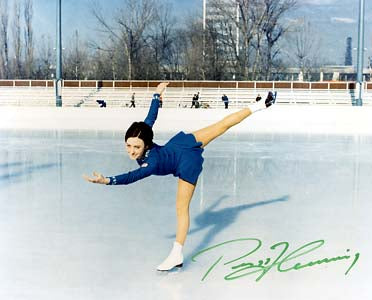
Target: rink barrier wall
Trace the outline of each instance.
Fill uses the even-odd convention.
[[[262,81],[170,81],[169,87],[174,88],[206,88],[237,89],[241,88],[248,89],[290,89],[313,90],[354,90],[356,86],[355,82],[296,82],[292,81],[288,82],[284,81],[270,81],[266,82]],[[64,80],[61,87],[78,88],[146,88],[150,89],[155,87],[162,81],[128,81],[120,80],[116,81],[104,80]],[[0,87],[39,87],[54,88],[55,81],[51,80],[0,80]],[[372,90],[372,82],[364,82],[364,89],[368,90]]]
[[[307,106],[277,105],[267,110],[256,113],[231,129],[231,132],[264,133],[274,134],[279,133],[323,134],[362,135],[372,136],[372,106],[363,107],[329,106]],[[120,109],[114,108],[83,108],[65,107],[61,108],[51,107],[0,107],[0,130],[94,130],[98,131],[105,130],[117,131],[126,130],[132,122],[144,119],[149,108],[128,108],[124,107]],[[230,109],[226,110],[222,109],[197,110],[193,109],[160,109],[157,122],[154,127],[155,131],[175,132],[182,130],[189,132],[197,130],[220,120],[227,115],[238,110]]]

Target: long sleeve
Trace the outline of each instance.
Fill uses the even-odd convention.
[[[160,103],[159,99],[160,95],[158,94],[154,94],[148,114],[144,121],[145,123],[151,127],[153,127],[154,124],[157,118]]]
[[[132,183],[149,176],[153,174],[153,168],[149,166],[145,167],[141,167],[137,169],[123,174],[110,177],[106,177],[110,179],[110,181],[107,185],[126,185]]]

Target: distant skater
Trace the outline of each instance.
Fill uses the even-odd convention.
[[[226,94],[225,93],[222,97],[222,101],[224,102],[225,108],[226,109],[228,109],[229,100]]]
[[[159,100],[159,108],[162,108],[163,104],[163,99],[162,95],[160,95]]]
[[[195,93],[192,99],[192,103],[191,108],[196,107],[194,108],[198,108],[200,107],[199,100],[199,91],[196,95]]]
[[[135,108],[135,93],[133,93],[131,97],[131,105],[128,107],[132,108],[131,107]]]
[[[276,90],[275,92],[269,91],[267,97],[265,101],[269,101],[267,102],[274,101],[275,103],[277,95],[277,94]],[[262,98],[259,93],[258,96],[256,98],[256,102],[259,102]]]
[[[157,268],[158,271],[168,271],[174,268],[183,266],[183,248],[188,232],[190,220],[189,211],[189,207],[197,182],[199,176],[202,170],[203,160],[202,153],[207,145],[216,138],[224,133],[230,128],[242,121],[253,113],[265,109],[275,103],[275,98],[269,98],[265,101],[260,101],[250,105],[243,109],[227,116],[218,122],[206,127],[190,133],[180,132],[174,136],[163,146],[158,145],[153,142],[153,132],[152,128],[157,118],[159,106],[159,100],[168,83],[160,83],[157,87],[147,116],[143,122],[134,122],[128,129],[125,135],[126,150],[130,159],[136,160],[139,165],[138,169],[119,175],[106,177],[99,173],[94,172],[92,177],[82,175],[88,181],[94,183],[110,185],[126,185],[142,179],[151,175],[165,175],[172,174],[178,178],[178,188],[176,196],[176,210],[177,222],[176,237],[171,250],[168,256]]]

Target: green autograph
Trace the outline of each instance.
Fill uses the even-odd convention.
[[[270,247],[271,250],[278,250],[278,255],[274,258],[266,258],[255,263],[247,261],[245,261],[248,257],[259,250],[262,246],[262,242],[260,239],[252,238],[242,238],[224,242],[207,248],[198,252],[192,257],[192,261],[196,262],[196,258],[203,254],[209,253],[213,250],[223,247],[229,244],[243,243],[248,244],[248,251],[241,256],[225,262],[221,262],[224,257],[224,254],[220,255],[218,259],[211,265],[202,277],[203,282],[220,263],[230,267],[229,272],[224,278],[226,280],[234,280],[251,275],[257,274],[255,281],[259,281],[271,270],[275,270],[281,273],[285,272],[301,270],[323,264],[327,264],[341,261],[352,260],[352,261],[345,273],[347,276],[358,260],[361,254],[348,255],[351,251],[346,249],[347,255],[318,259],[304,262],[300,262],[300,259],[306,260],[305,255],[312,252],[326,244],[324,240],[318,240],[305,244],[291,252],[288,251],[289,247],[289,242],[280,242],[275,244]]]

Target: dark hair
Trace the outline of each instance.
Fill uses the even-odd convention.
[[[129,138],[133,137],[137,137],[143,140],[146,149],[152,146],[153,142],[153,131],[151,127],[147,124],[144,122],[134,122],[128,129],[126,132],[125,137],[125,142]]]

